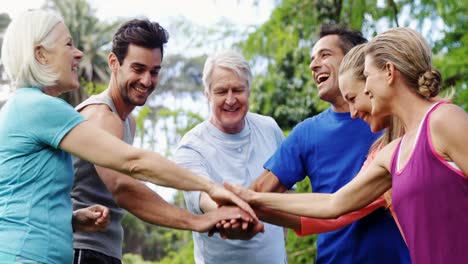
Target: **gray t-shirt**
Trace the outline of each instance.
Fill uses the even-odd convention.
[[[74,170],[75,174],[74,185],[72,193],[73,208],[74,210],[90,206],[94,204],[100,204],[106,206],[110,209],[110,223],[106,230],[102,232],[84,232],[76,231],[74,234],[74,248],[79,249],[86,249],[96,251],[115,258],[122,259],[123,230],[121,222],[124,212],[114,201],[112,195],[100,178],[97,173],[94,164],[76,157],[73,157]],[[89,105],[98,104],[104,104],[110,107],[113,112],[117,112],[113,102],[106,92],[100,94],[89,98],[76,107],[78,111]],[[129,117],[124,122],[124,141],[129,144],[133,144],[133,136]]]
[[[248,113],[245,118],[246,122],[245,128],[239,134],[227,134],[220,131],[208,121],[201,123],[185,135],[176,151],[174,159],[176,163],[190,170],[196,174],[210,179],[221,184],[225,181],[247,187],[263,172],[263,164],[274,152],[284,139],[282,132],[276,123],[272,118],[252,113]],[[287,262],[283,228],[265,222],[265,232],[257,234],[253,239],[247,241],[239,240],[223,240],[217,233],[212,237],[208,237],[207,233],[201,233],[193,232],[195,254],[195,263],[200,264],[251,264],[256,263],[261,264],[270,263],[274,264]],[[198,214],[202,214],[199,204],[200,192],[183,192],[189,210]]]

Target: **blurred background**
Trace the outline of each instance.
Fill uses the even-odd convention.
[[[435,67],[440,70],[444,78],[443,88],[446,93],[453,93],[455,103],[468,110],[468,34],[468,5],[466,1],[452,0],[310,0],[199,0],[195,1],[173,0],[169,1],[155,0],[112,1],[82,0],[15,0],[2,3],[0,7],[0,44],[3,38],[3,33],[11,19],[21,11],[37,8],[52,8],[61,13],[67,24],[78,48],[85,52],[80,68],[81,89],[77,91],[65,94],[64,99],[74,106],[89,96],[105,89],[110,75],[107,65],[107,58],[113,33],[122,22],[137,17],[145,17],[158,22],[168,30],[170,37],[166,48],[158,87],[144,107],[137,109],[137,133],[135,145],[158,152],[170,158],[181,137],[184,133],[209,116],[209,106],[204,96],[201,78],[203,65],[207,55],[216,50],[232,47],[242,52],[251,63],[254,73],[254,79],[250,101],[251,111],[271,116],[276,120],[286,135],[299,122],[324,110],[329,104],[319,101],[309,68],[311,48],[316,41],[319,28],[322,23],[343,23],[362,32],[370,39],[377,34],[392,27],[402,26],[413,28],[423,34],[433,50]],[[134,264],[193,263],[193,244],[190,232],[163,228],[146,224],[128,213],[122,222],[125,230],[124,263]],[[299,238],[292,231],[288,231],[286,246],[290,264],[315,262],[315,236]],[[172,189],[151,185],[164,199],[185,208],[182,194]],[[0,60],[0,108],[8,97],[9,92],[8,83]],[[310,183],[306,180],[297,186],[298,192],[310,191]]]

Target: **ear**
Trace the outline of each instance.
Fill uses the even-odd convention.
[[[396,73],[396,69],[393,63],[389,62],[388,61],[385,65],[386,76],[387,84],[390,85],[394,83],[395,81]]]
[[[37,44],[34,48],[34,54],[36,61],[37,61],[42,65],[47,65],[48,61],[47,60],[47,55],[45,50],[42,46],[38,45]]]
[[[116,55],[112,52],[110,52],[108,56],[108,63],[109,67],[111,70],[114,75],[117,71],[120,65],[119,61],[118,60]]]

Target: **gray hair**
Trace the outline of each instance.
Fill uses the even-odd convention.
[[[3,41],[1,58],[7,75],[11,82],[11,90],[21,87],[37,87],[42,88],[54,85],[58,79],[58,74],[54,72],[50,66],[44,65],[38,62],[35,56],[35,47],[40,46],[47,50],[54,47],[56,40],[56,36],[51,33],[55,26],[63,21],[62,17],[52,11],[40,10],[31,10],[23,13],[14,18],[6,30]]]
[[[212,81],[212,73],[215,67],[221,67],[232,71],[238,75],[236,76],[243,78],[247,81],[247,87],[249,92],[251,88],[252,78],[252,73],[249,65],[245,58],[239,53],[233,50],[224,50],[209,56],[206,61],[204,67],[203,74],[203,78],[204,90],[205,94],[209,94]]]

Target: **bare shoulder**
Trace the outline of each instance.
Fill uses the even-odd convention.
[[[468,129],[468,114],[461,108],[453,104],[446,104],[442,105],[432,113],[429,123],[430,125],[430,135],[434,147],[437,152],[444,157],[449,153],[451,148],[459,146],[466,146],[467,142],[465,134]]]
[[[430,124],[431,128],[434,132],[438,131],[451,130],[449,126],[462,125],[468,123],[468,115],[463,109],[456,105],[452,104],[443,104],[436,109],[432,114],[430,120]]]
[[[120,138],[124,137],[123,136],[123,129],[124,125],[122,121],[119,116],[110,109],[107,105],[103,104],[96,104],[94,105],[90,105],[82,109],[80,113],[93,125],[105,130]]]
[[[390,171],[391,162],[396,149],[401,139],[402,138],[399,138],[394,140],[388,144],[378,152],[375,158],[375,165],[384,168],[388,171]]]

